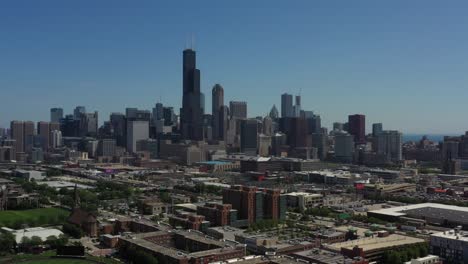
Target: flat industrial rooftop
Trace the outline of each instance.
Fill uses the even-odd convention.
[[[445,216],[444,214],[450,213],[451,214],[457,214],[457,217],[460,217],[462,215],[468,218],[468,207],[464,207],[434,203],[422,203],[420,204],[408,205],[395,207],[369,211],[369,213],[373,213],[378,214],[393,216],[406,216],[412,213],[415,214],[422,214],[422,212],[426,212],[429,214]]]

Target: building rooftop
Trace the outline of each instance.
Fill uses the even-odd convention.
[[[229,248],[233,249],[240,245],[236,242],[222,241],[217,240],[207,237],[202,233],[194,230],[173,230],[169,231],[160,231],[136,234],[132,234],[128,237],[124,237],[121,239],[152,251],[160,252],[166,255],[177,259],[190,258],[194,257],[197,258],[211,255],[222,252]],[[193,252],[189,252],[173,247],[160,244],[150,241],[152,237],[163,235],[167,235],[168,234],[178,234],[183,236],[186,238],[200,243],[209,244],[212,249],[208,250]]]
[[[353,261],[339,253],[329,251],[316,248],[308,250],[293,253],[292,256],[297,257],[301,257],[299,258],[304,259],[314,264],[317,260],[321,263],[331,264],[344,263],[352,263]]]
[[[232,164],[232,162],[224,161],[206,161],[202,162],[198,162],[197,164],[204,165],[221,165]]]
[[[455,230],[451,230],[449,231],[441,232],[432,234],[430,238],[435,237],[449,239],[457,240],[461,241],[468,242],[468,232],[458,231],[460,232],[455,232]]]
[[[285,195],[296,196],[301,196],[318,197],[322,197],[322,194],[311,193],[303,192],[290,192],[292,193],[288,193]]]
[[[274,264],[290,264],[294,263],[295,264],[301,262],[293,258],[288,256],[259,256],[249,255],[251,256],[246,256],[242,258],[232,259],[227,260],[225,261],[213,262],[210,264],[261,264],[265,263]]]
[[[37,183],[40,185],[46,185],[50,187],[59,189],[62,188],[74,188],[76,184],[77,189],[78,188],[83,189],[91,189],[95,188],[95,187],[87,185],[72,183],[74,182],[62,181],[38,181]]]
[[[435,219],[446,220],[453,223],[468,224],[468,212],[442,208],[424,207],[422,208],[417,208],[403,211],[410,217],[418,218],[430,218]]]
[[[223,188],[228,188],[232,185],[227,184],[212,182],[204,182],[203,184],[207,186],[213,186]]]
[[[354,240],[326,245],[324,246],[327,248],[335,251],[339,251],[344,248],[351,250],[356,246],[360,247],[365,251],[369,251],[389,248],[411,244],[420,243],[424,242],[425,240],[418,238],[411,237],[394,234],[384,237],[371,237]]]
[[[422,204],[417,204],[401,206],[377,210],[369,211],[371,213],[382,214],[392,216],[406,216],[409,212],[414,211],[412,212],[417,214],[418,210],[415,209],[429,208],[432,210],[427,211],[428,213],[433,212],[437,212],[433,209],[437,209],[446,210],[443,212],[447,213],[449,211],[456,211],[463,214],[464,216],[468,217],[468,207],[464,207],[434,203],[420,203]],[[420,213],[423,211],[418,212]]]
[[[45,228],[41,227],[29,228],[15,230],[3,227],[2,230],[8,232],[12,233],[15,237],[16,243],[21,243],[22,238],[25,237],[32,238],[33,236],[37,236],[41,238],[44,242],[49,236],[54,236],[58,237],[63,234],[60,230],[53,228]]]

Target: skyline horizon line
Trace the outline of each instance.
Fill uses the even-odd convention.
[[[88,106],[83,104],[79,104],[70,108],[72,110],[66,111],[64,107],[57,106],[49,107],[48,118],[44,119],[14,119],[8,120],[5,124],[0,123],[0,128],[9,129],[10,123],[13,121],[33,121],[36,127],[38,122],[50,122],[50,110],[54,108],[59,108],[63,109],[64,116],[69,115],[73,115],[73,109],[78,106],[84,106],[87,113],[98,112],[98,116],[101,117],[100,110],[94,110],[97,108],[92,108],[91,107],[92,111],[88,111]],[[468,127],[467,130],[458,132],[424,132],[410,131],[408,132],[401,129],[384,129],[385,130],[396,130],[400,132],[405,136],[422,136],[426,135],[429,136],[456,136],[463,135],[468,131]],[[108,112],[108,115],[104,115],[108,117],[113,113],[125,114],[125,109],[130,108],[136,108],[140,110],[144,110],[149,111],[152,115],[152,108],[141,108],[137,106],[132,106],[123,108],[123,111],[114,111]],[[384,128],[385,128],[385,122],[369,122],[368,123],[366,119],[366,135],[371,134],[372,132],[372,124],[382,123]],[[332,121],[329,126],[322,123],[322,127],[329,129],[328,132],[333,131],[333,123],[339,121]],[[265,115],[256,115],[250,116],[248,115],[247,119],[254,119],[257,117],[264,117],[268,116],[269,111],[267,111]],[[100,118],[98,118],[98,127],[102,126],[105,122]],[[170,105],[166,105],[162,102],[158,101],[157,103],[161,103],[165,106],[172,107],[175,109],[180,109]],[[361,114],[367,117],[366,113],[356,113],[348,115]],[[323,123],[323,116],[319,115]],[[343,124],[347,122],[345,122],[338,122]],[[180,117],[180,113],[176,116]],[[106,118],[105,121],[109,121]]]

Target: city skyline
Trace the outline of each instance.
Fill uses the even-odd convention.
[[[390,11],[385,11],[385,4],[372,4],[366,1],[359,2],[362,6],[346,5],[339,8],[317,3],[309,4],[302,11],[296,5],[286,6],[277,3],[263,13],[260,5],[245,11],[245,21],[235,26],[231,25],[241,8],[223,5],[201,6],[201,13],[182,20],[168,32],[162,25],[190,13],[175,6],[165,7],[147,2],[140,8],[125,9],[121,2],[104,11],[104,5],[88,11],[86,4],[74,6],[63,6],[54,1],[47,1],[39,10],[10,4],[0,11],[7,41],[2,46],[4,62],[0,68],[6,75],[0,81],[4,100],[0,106],[0,127],[8,127],[11,120],[49,121],[49,108],[60,107],[69,114],[76,105],[84,105],[88,110],[100,112],[100,124],[113,112],[124,112],[127,106],[150,110],[159,101],[179,111],[182,102],[181,52],[192,33],[196,39],[194,44],[199,60],[197,67],[202,73],[200,91],[205,94],[205,109],[211,109],[211,89],[217,82],[225,89],[225,105],[232,101],[247,101],[248,117],[266,116],[273,104],[280,108],[281,93],[302,94],[302,108],[312,110],[321,116],[323,125],[330,129],[333,122],[345,122],[350,114],[366,114],[366,133],[370,133],[372,124],[382,122],[385,129],[399,130],[404,133],[441,134],[462,134],[467,128],[463,123],[463,84],[462,72],[467,66],[460,62],[468,54],[457,45],[465,43],[466,39],[457,39],[457,32],[467,21],[456,7],[441,9],[433,2],[417,2],[406,5],[395,3]],[[190,24],[190,19],[211,12],[215,18],[221,18],[218,23],[211,23],[207,17]],[[442,32],[444,28],[436,22],[443,18],[449,20],[442,26],[451,27],[452,31]],[[426,12],[410,19],[416,8],[423,8]],[[160,15],[166,11],[170,14],[181,13],[173,18]],[[357,20],[358,16],[372,10],[376,12]],[[280,16],[282,7],[294,12]],[[21,101],[24,95],[30,95],[33,100]],[[374,19],[377,25],[368,25],[368,21]],[[40,26],[35,24],[36,19],[43,22]],[[347,13],[350,9],[355,11],[352,16]],[[323,15],[314,18],[322,10]],[[86,18],[96,24],[87,23]]]

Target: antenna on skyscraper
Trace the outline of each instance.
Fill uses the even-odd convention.
[[[193,33],[192,31],[191,40],[191,49],[194,50],[195,50],[195,38]]]

